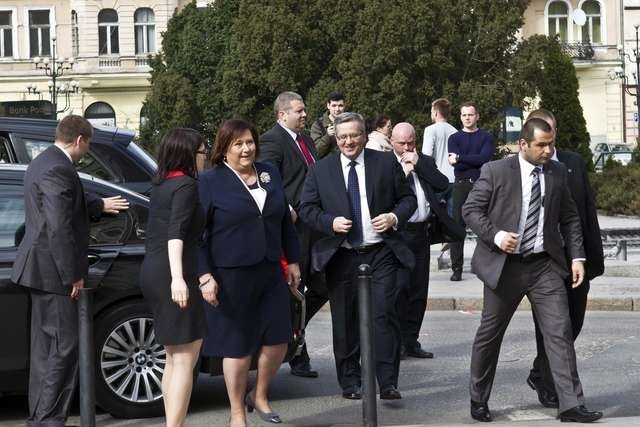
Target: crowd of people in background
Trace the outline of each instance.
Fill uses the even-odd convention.
[[[332,91],[326,98],[326,111],[310,125],[310,136],[305,133],[307,117],[304,99],[296,92],[282,92],[274,102],[275,124],[261,136],[250,122],[230,118],[219,126],[211,152],[202,135],[192,129],[175,128],[167,133],[158,149],[158,172],[153,184],[146,240],[146,256],[139,276],[143,294],[153,313],[157,341],[166,347],[167,359],[162,384],[167,426],[184,425],[192,386],[194,366],[200,354],[221,357],[230,406],[229,426],[246,426],[246,412],[255,412],[262,421],[277,424],[283,421],[268,399],[269,386],[282,362],[292,335],[288,290],[300,288],[306,296],[306,325],[324,304],[330,302],[335,370],[343,399],[362,399],[356,280],[358,265],[371,266],[375,364],[380,400],[403,399],[398,381],[401,358],[433,359],[435,355],[419,339],[428,301],[430,244],[449,243],[453,283],[462,280],[466,226],[479,236],[470,269],[485,283],[482,318],[472,348],[470,383],[470,414],[473,419],[485,422],[493,420],[488,404],[502,339],[514,311],[525,294],[533,306],[538,353],[526,383],[535,390],[542,406],[557,408],[561,421],[590,422],[603,417],[601,412],[587,410],[576,366],[574,344],[584,318],[589,280],[603,273],[602,248],[592,195],[584,163],[578,155],[555,150],[556,119],[546,110],[533,111],[523,126],[516,155],[492,162],[496,144],[492,133],[479,128],[480,112],[472,101],[459,105],[461,130],[448,123],[453,108],[446,98],[431,102],[431,125],[424,129],[422,151],[417,150],[415,125],[405,122],[393,124],[389,115],[379,114],[367,121],[359,114],[348,111],[344,94]],[[35,239],[23,239],[13,277],[15,282],[33,288],[35,322],[51,323],[35,313],[37,304],[60,304],[60,312],[73,313],[72,301],[86,276],[87,265],[75,265],[86,253],[86,204],[75,180],[71,162],[86,153],[91,134],[79,119],[61,121],[55,145],[30,165],[25,184],[26,195],[44,168],[53,190],[40,196],[57,200],[56,187],[69,186],[73,198],[54,204],[58,216],[80,218],[60,234],[76,236],[73,260],[60,260],[52,269],[65,266],[58,284],[39,284],[30,278],[27,254]],[[34,361],[51,357],[42,349],[40,359],[32,358],[30,409],[34,426],[53,415],[65,422],[77,366],[68,361],[47,360],[47,372],[33,368]],[[308,378],[318,377],[306,347],[290,361],[290,374]],[[38,214],[38,203],[27,203],[27,235],[41,240],[30,217]],[[57,401],[34,385],[55,374]],[[255,384],[249,387],[248,374],[253,358],[258,362]],[[66,337],[64,351],[72,355],[78,343]],[[63,322],[64,337],[74,335],[74,328]]]

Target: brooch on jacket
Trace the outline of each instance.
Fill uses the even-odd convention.
[[[260,182],[266,184],[270,182],[271,181],[271,177],[269,173],[267,172],[261,172],[259,176]]]

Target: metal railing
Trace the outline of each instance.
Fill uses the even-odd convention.
[[[592,45],[588,43],[576,42],[578,43],[564,43],[562,46],[564,53],[571,57],[572,59],[585,60],[589,60],[593,59],[594,55],[594,49]]]

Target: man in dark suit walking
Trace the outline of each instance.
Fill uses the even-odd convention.
[[[416,133],[412,125],[402,121],[394,126],[391,136],[392,152],[402,168],[410,187],[416,196],[418,207],[402,229],[401,234],[416,258],[415,266],[412,270],[402,269],[398,271],[398,297],[397,306],[402,340],[401,357],[433,358],[433,353],[423,349],[418,339],[427,306],[429,274],[430,250],[428,238],[428,218],[436,210],[442,215],[443,211],[438,200],[434,197],[434,190],[438,192],[445,191],[448,186],[448,178],[437,169],[434,159],[415,150]]]
[[[550,368],[555,382],[559,400],[559,417],[561,421],[590,422],[602,417],[602,412],[590,411],[586,408],[581,384],[577,370],[564,280],[570,275],[573,287],[581,286],[584,276],[584,253],[579,218],[567,185],[567,170],[559,163],[550,161],[554,137],[552,129],[544,120],[530,119],[523,127],[519,141],[520,155],[485,164],[463,208],[464,220],[478,236],[477,246],[472,259],[472,270],[485,283],[482,316],[472,349],[470,386],[471,416],[478,421],[491,421],[492,417],[487,404],[493,383],[501,343],[510,319],[524,295],[528,297],[538,320],[548,353]],[[572,261],[570,272],[567,268],[565,249]]]
[[[278,122],[268,131],[261,136],[259,161],[270,162],[279,170],[296,229],[301,245],[301,256],[300,265],[302,277],[302,283],[306,288],[305,294],[306,312],[305,324],[309,322],[312,317],[328,300],[326,288],[322,276],[312,274],[310,266],[310,255],[312,242],[314,238],[312,231],[297,219],[300,207],[301,195],[305,178],[309,167],[317,161],[318,157],[315,146],[311,138],[302,132],[306,121],[306,112],[303,98],[298,94],[290,91],[279,94],[274,103],[274,110]],[[318,372],[311,369],[310,359],[305,344],[300,355],[290,361],[291,371],[293,375],[304,377],[318,377]]]
[[[585,163],[579,154],[568,151],[558,151],[554,146],[552,159],[562,163],[567,167],[569,191],[576,205],[581,225],[584,249],[586,254],[585,273],[585,278],[581,286],[573,288],[570,280],[564,281],[567,292],[573,339],[574,343],[582,329],[587,303],[587,297],[590,286],[589,281],[604,273],[604,258],[602,242],[593,192],[591,188]],[[558,407],[558,399],[550,369],[542,335],[534,312],[534,319],[536,335],[537,354],[526,382],[537,392],[540,403],[546,407]],[[546,121],[552,128],[555,136],[557,126],[555,117],[549,110],[539,109],[529,113],[528,119],[537,118]],[[572,261],[568,257],[567,264]]]
[[[73,163],[81,159],[88,150],[93,131],[91,124],[83,117],[70,115],[61,120],[56,130],[55,144],[36,157],[29,165],[24,179],[26,221],[24,237],[19,247],[12,273],[12,282],[29,288],[31,295],[31,341],[29,391],[29,426],[64,426],[77,377],[78,365],[77,307],[75,302],[88,274],[88,259],[89,215],[82,186]]]
[[[359,334],[355,284],[358,265],[369,264],[372,269],[372,290],[376,370],[381,399],[400,399],[401,395],[397,388],[400,346],[400,333],[395,304],[396,294],[396,273],[400,265],[411,269],[415,264],[414,257],[397,231],[417,209],[416,197],[411,191],[398,162],[393,156],[364,148],[366,140],[364,119],[357,113],[344,113],[335,118],[336,140],[340,151],[323,159],[311,167],[305,183],[300,212],[302,220],[324,236],[313,245],[312,262],[314,271],[325,271],[332,317],[333,347],[338,379],[345,399],[361,399],[361,384]]]

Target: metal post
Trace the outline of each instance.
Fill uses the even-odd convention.
[[[93,325],[92,292],[92,288],[84,288],[79,291],[78,306],[79,338],[79,377],[80,425],[83,427],[95,427],[96,423],[95,416],[95,363],[94,346]]]
[[[635,38],[636,46],[634,51],[636,66],[636,78],[635,76],[636,84],[636,89],[635,96],[636,100],[637,116],[637,128],[638,134],[636,138],[636,143],[640,142],[640,55],[639,36],[638,32],[640,27],[639,25],[635,25]]]
[[[617,248],[616,259],[619,260],[627,261],[627,241],[625,240],[619,240],[617,243]]]
[[[371,272],[371,267],[367,264],[363,264],[358,267],[358,305],[359,315],[360,349],[362,366],[363,404],[363,427],[377,427],[376,376],[375,371],[373,322],[372,313],[371,282],[372,277]]]

